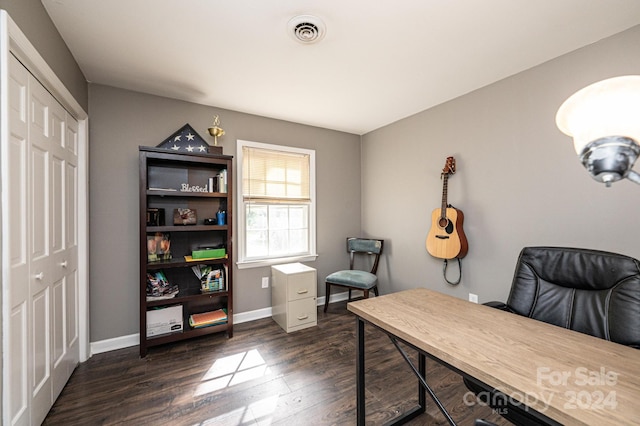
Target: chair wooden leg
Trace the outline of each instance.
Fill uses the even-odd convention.
[[[352,301],[351,300],[351,289],[348,289],[348,302]]]
[[[330,295],[330,284],[326,282],[325,297],[324,311],[326,314],[328,306]]]
[[[365,299],[369,297],[369,291],[370,290],[366,289],[362,291],[364,291],[364,297]]]
[[[379,295],[377,286],[373,288],[374,293],[377,298]]]

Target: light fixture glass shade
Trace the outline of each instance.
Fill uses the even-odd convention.
[[[585,146],[597,140],[614,136],[628,138],[640,144],[640,75],[631,75],[607,79],[588,86],[580,90],[567,99],[558,110],[556,117],[556,124],[561,131],[573,138],[575,150],[579,156],[583,155]]]

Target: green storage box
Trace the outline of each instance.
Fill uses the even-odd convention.
[[[204,249],[196,250],[192,251],[192,258],[195,259],[218,258],[223,258],[226,254],[226,248],[219,248],[217,249]]]

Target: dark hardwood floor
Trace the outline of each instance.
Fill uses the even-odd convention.
[[[146,358],[140,359],[137,346],[96,355],[78,367],[45,420],[44,425],[352,425],[356,422],[355,394],[355,320],[343,302],[330,305],[329,312],[325,314],[319,309],[318,326],[288,334],[269,318],[236,325],[231,340],[222,334],[151,348]],[[397,416],[415,403],[417,395],[417,381],[387,337],[375,328],[366,326],[367,400],[367,424],[378,425]],[[466,390],[460,376],[433,361],[427,360],[428,381],[458,424],[473,425],[475,418],[483,418],[503,425],[510,424],[486,407],[466,403]],[[414,426],[448,424],[433,402],[427,396],[427,413],[407,424]]]

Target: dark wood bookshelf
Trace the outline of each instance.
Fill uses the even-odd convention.
[[[232,238],[233,208],[232,156],[216,154],[184,154],[151,147],[139,147],[140,189],[140,218],[139,222],[140,266],[139,289],[140,293],[140,356],[145,357],[149,347],[214,333],[226,332],[229,338],[233,336],[233,261]],[[147,313],[177,306],[182,306],[182,330],[148,336]],[[174,297],[163,299],[147,299],[147,274],[154,274],[163,272],[170,284],[178,286],[178,294]],[[226,288],[218,291],[202,291],[199,279],[191,268],[195,266],[209,266],[222,269]],[[218,310],[223,308],[227,313],[227,323],[192,329],[189,324],[189,317],[193,314]],[[183,258],[202,246],[224,247],[226,251],[225,257],[187,261]],[[153,243],[154,238],[164,238],[170,245],[170,258],[151,261],[148,255],[149,243]],[[195,210],[196,214],[196,223],[192,225],[173,225],[173,211],[178,208]],[[209,179],[226,172],[226,192],[209,192]],[[226,222],[222,225],[204,224],[204,218],[214,218],[219,210],[226,211]],[[164,223],[148,223],[150,209],[163,212]],[[189,191],[191,187],[204,188],[207,184],[207,192]]]

